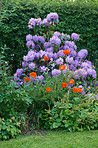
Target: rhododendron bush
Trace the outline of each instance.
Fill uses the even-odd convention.
[[[33,36],[30,34],[27,35],[26,38],[27,43],[26,44],[29,50],[27,55],[24,55],[22,64],[22,68],[18,69],[14,75],[14,79],[17,83],[17,87],[19,87],[19,85],[23,85],[23,83],[30,83],[31,81],[35,83],[36,79],[39,83],[40,80],[40,82],[45,80],[45,74],[51,75],[51,80],[53,76],[59,76],[63,72],[64,76],[66,75],[66,71],[69,71],[69,77],[71,73],[71,78],[75,80],[74,86],[75,88],[80,87],[82,89],[82,93],[86,94],[85,93],[85,85],[87,87],[86,88],[90,88],[89,83],[90,85],[90,80],[94,86],[94,80],[96,77],[96,73],[94,65],[90,61],[86,60],[86,56],[88,55],[88,51],[86,49],[82,49],[78,52],[77,53],[77,48],[78,48],[75,43],[77,41],[78,43],[79,39],[79,35],[75,33],[73,33],[70,35],[65,34],[57,31],[53,31],[54,29],[56,30],[56,24],[59,23],[59,17],[57,13],[49,13],[46,18],[42,20],[41,18],[35,19],[36,18],[31,18],[28,23],[28,27],[36,34]],[[78,82],[80,83],[75,83]]]
[[[58,32],[56,29],[57,23],[59,23],[59,17],[57,13],[49,13],[45,19],[37,18],[31,18],[28,23],[28,28],[36,35],[28,34],[26,38],[28,50],[28,54],[23,56],[22,68],[18,69],[14,75],[14,80],[16,83],[15,89],[23,87],[29,99],[32,100],[32,104],[29,106],[28,111],[31,121],[37,121],[39,128],[39,120],[41,121],[40,125],[53,129],[55,128],[62,127],[70,131],[75,130],[82,129],[86,128],[87,129],[95,128],[97,124],[96,113],[96,102],[98,97],[96,89],[97,88],[96,73],[94,65],[90,61],[86,60],[88,53],[87,49],[81,49],[78,53],[77,50],[76,42],[79,42],[79,34],[73,33],[70,35]],[[90,122],[89,120],[89,112],[91,112]],[[57,117],[57,114],[60,114],[60,118]],[[92,127],[90,126],[95,125]]]

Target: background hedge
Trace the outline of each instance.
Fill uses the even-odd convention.
[[[29,30],[27,26],[28,20],[32,17],[37,18],[41,17],[42,19],[46,17],[48,13],[52,12],[56,12],[59,16],[59,22],[57,28],[58,31],[69,34],[75,32],[80,35],[80,40],[78,44],[77,42],[78,50],[82,49],[86,49],[89,51],[88,60],[90,60],[97,65],[98,60],[97,59],[98,52],[97,47],[98,47],[97,40],[97,34],[98,36],[97,30],[98,18],[97,20],[98,12],[98,6],[96,2],[96,0],[95,1],[94,3],[89,2],[87,3],[80,2],[76,0],[75,2],[67,2],[63,0],[56,0],[58,1],[52,0],[53,1],[48,0],[44,1],[44,0],[31,1],[27,2],[26,0],[23,2],[19,2],[19,0],[18,1],[7,3],[4,6],[1,13],[0,34],[0,46],[2,47],[6,44],[7,47],[6,52],[6,58],[12,66],[12,73],[15,73],[16,69],[21,66],[21,62],[24,54],[25,56],[28,51],[28,49],[26,46],[26,35],[32,32],[33,34],[33,30]]]

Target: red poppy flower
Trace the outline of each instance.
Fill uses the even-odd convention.
[[[35,72],[31,72],[30,75],[31,76],[35,79],[36,77],[36,73]]]
[[[72,79],[70,79],[68,83],[70,84],[74,84],[74,80]]]
[[[51,88],[47,87],[46,89],[46,93],[47,92],[51,91]]]
[[[66,66],[64,65],[60,65],[59,68],[61,70],[65,70]]]
[[[61,52],[65,53],[63,54],[65,55],[70,54],[70,51],[67,49]]]
[[[68,84],[66,82],[62,82],[62,88],[67,87],[68,87]]]
[[[30,81],[30,79],[31,78],[27,77],[23,80],[26,82]]]
[[[74,87],[73,90],[73,92],[82,92],[82,89]]]
[[[43,60],[44,61],[48,61],[49,59],[46,55]]]

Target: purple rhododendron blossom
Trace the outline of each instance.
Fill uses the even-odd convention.
[[[44,46],[45,49],[50,47],[51,45],[51,43],[50,42],[46,42],[45,41]]]
[[[38,60],[40,57],[40,53],[39,52],[35,54],[37,55],[35,56]]]
[[[52,70],[52,76],[54,76],[58,74],[60,75],[61,73],[61,71],[57,69],[53,69],[55,70]]]
[[[88,67],[87,72],[90,77],[90,74],[93,78],[94,80],[96,78],[96,74],[97,75],[95,70],[90,68],[89,69]]]
[[[42,43],[45,43],[45,38],[41,36],[38,36],[38,40]]]
[[[70,39],[70,35],[67,35],[66,38],[69,39]]]
[[[26,36],[26,41],[28,41],[34,38],[33,37],[33,36],[29,34]]]
[[[22,62],[22,67],[26,67],[28,65],[24,62]]]
[[[49,70],[48,67],[42,66],[40,66],[40,70],[43,72],[45,72]]]
[[[84,78],[85,77],[86,79],[87,75],[87,71],[84,69],[79,68],[81,69],[78,70],[78,74],[82,77]]]
[[[16,73],[18,77],[22,76],[23,71],[22,67],[21,69],[17,69]]]
[[[75,44],[73,41],[65,41],[65,45],[67,45],[72,48],[76,45]]]
[[[47,52],[45,55],[49,58],[53,58],[53,53],[51,52]]]
[[[55,66],[55,63],[51,64],[52,67],[52,70]]]
[[[34,50],[35,45],[33,41],[27,41],[26,46],[29,47],[33,48]]]
[[[68,45],[64,45],[64,50],[71,48],[68,46]]]
[[[86,62],[82,62],[81,64],[81,68],[90,68],[92,66],[90,65]]]
[[[42,50],[39,51],[40,57],[41,59],[45,54],[46,52]]]
[[[67,56],[65,61],[71,64],[73,61],[73,57],[71,57]]]
[[[74,44],[74,49],[77,50],[77,46],[75,45]]]
[[[29,30],[30,29],[32,29],[34,28],[30,25],[28,25]]]
[[[54,37],[50,38],[50,43],[53,44],[59,45],[61,42],[61,40],[56,36],[52,36]]]
[[[85,49],[81,49],[78,53],[78,57],[81,59],[86,58],[87,54],[88,56],[88,51]]]
[[[29,60],[28,56],[23,56],[23,60],[27,62],[28,60],[29,62]]]
[[[60,36],[61,35],[60,32],[56,31],[57,32],[54,32],[53,36]]]
[[[43,26],[44,25],[48,26],[52,23],[50,21],[49,24],[46,18],[42,21]]]
[[[32,63],[28,64],[29,67],[32,71],[35,67],[35,63],[31,62]]]
[[[38,36],[36,35],[32,37],[32,38],[34,42],[38,42]]]
[[[20,79],[17,74],[16,72],[14,75],[14,80],[16,81],[20,80]]]
[[[37,18],[39,19],[35,19],[36,25],[41,25],[42,23],[41,18]]]
[[[72,55],[74,58],[77,54],[77,52],[73,50],[70,52],[71,57]]]
[[[61,57],[55,61],[58,65],[62,65],[64,61]]]
[[[45,51],[48,52],[53,52],[53,50],[54,52],[53,47],[49,47],[51,48],[46,48]]]
[[[79,35],[75,33],[72,33],[71,38],[76,41],[79,39]]]
[[[23,60],[27,62],[30,61],[34,60],[36,53],[32,50],[30,50],[27,55],[23,57]]]
[[[54,53],[53,58],[55,61],[58,57],[57,53]]]
[[[28,24],[29,24],[35,27],[36,23],[35,19],[33,18],[30,19]]]
[[[88,63],[90,67],[93,67],[92,62],[87,60],[84,60],[84,62]]]
[[[42,75],[38,76],[37,77],[38,82],[43,80],[44,78],[44,76]]]
[[[35,27],[37,25],[41,25],[42,23],[41,18],[35,19],[36,18],[32,18],[30,19],[28,24],[32,26],[34,26],[31,28]]]
[[[65,56],[63,52],[62,51],[64,50],[60,50],[57,52],[58,58],[59,56],[64,57]]]
[[[50,22],[52,20],[56,20],[58,23],[58,14],[56,13],[49,13],[46,18],[48,22],[49,21]]]

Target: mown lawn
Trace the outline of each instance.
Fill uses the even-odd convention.
[[[98,148],[98,131],[96,130],[92,131],[78,132],[71,133],[63,131],[57,132],[55,131],[47,132],[43,134],[39,133],[40,134],[35,134],[27,136],[20,136],[15,139],[12,139],[8,141],[0,141],[0,148]]]

